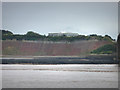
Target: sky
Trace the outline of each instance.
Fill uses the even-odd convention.
[[[81,35],[85,35],[96,34],[104,36],[105,35],[109,35],[114,39],[116,39],[118,34],[118,3],[116,2],[3,2],[2,7],[2,28],[6,30],[9,30],[16,34],[24,34],[28,32],[29,31],[33,31],[43,35],[47,35],[48,33],[67,32],[77,33]]]

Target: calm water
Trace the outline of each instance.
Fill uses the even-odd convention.
[[[2,84],[3,88],[118,88],[118,66],[114,64],[115,65],[102,65],[90,64],[85,65],[85,64],[63,65],[14,65],[10,64],[12,65],[2,65]]]

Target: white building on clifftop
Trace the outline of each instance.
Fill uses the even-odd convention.
[[[76,33],[70,33],[66,32],[68,33],[64,32],[59,32],[61,33],[49,33],[48,36],[54,36],[52,37],[57,36],[64,36],[71,37],[74,36],[72,37],[77,36],[80,34]]]

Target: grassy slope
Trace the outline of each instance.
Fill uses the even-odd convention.
[[[91,51],[92,54],[111,54],[116,53],[117,49],[117,45],[113,44],[106,44],[108,45],[101,46],[101,47],[96,49],[96,50]]]

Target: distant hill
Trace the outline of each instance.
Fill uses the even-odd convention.
[[[38,33],[36,33],[32,31],[30,31],[23,35],[18,34],[14,34],[10,31],[5,30],[1,30],[2,32],[2,40],[19,40],[19,41],[23,40],[38,41],[52,41],[56,42],[63,41],[68,41],[69,42],[83,40],[92,40],[107,41],[114,41],[114,39],[113,39],[109,36],[107,35],[103,36],[94,34],[86,36],[84,35],[73,36],[69,37],[64,35],[62,36],[50,36],[42,35]]]

